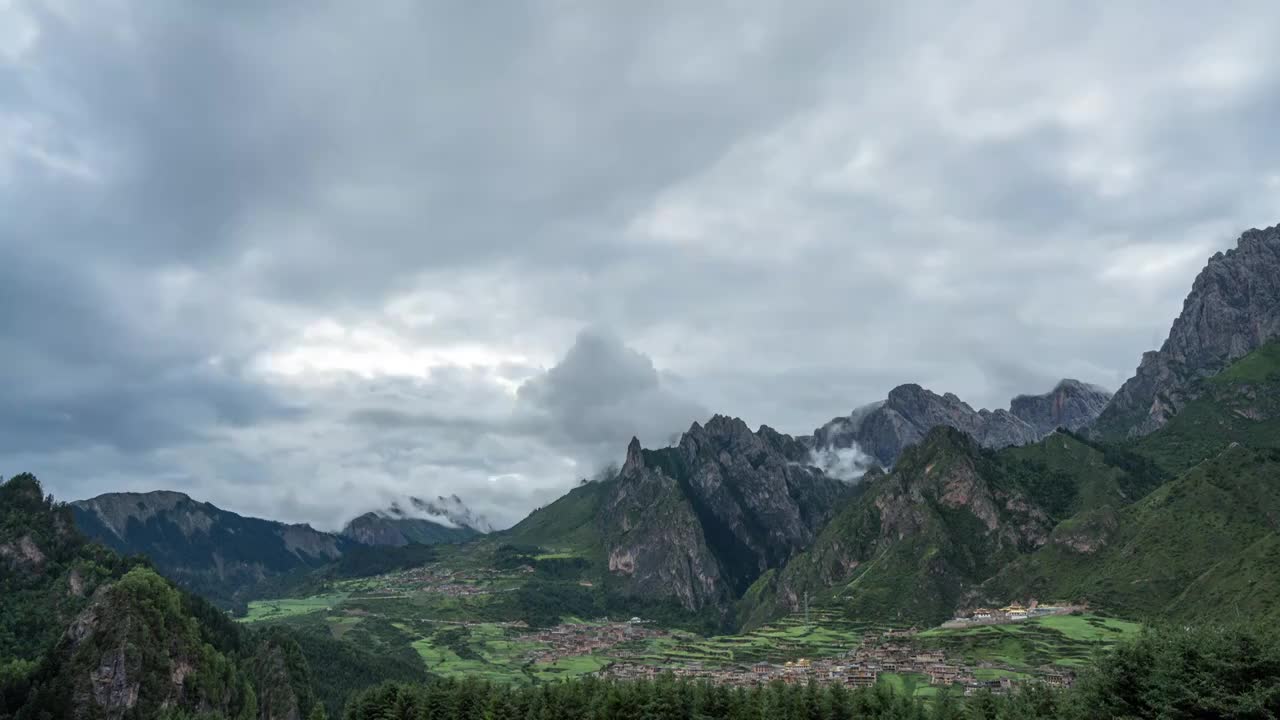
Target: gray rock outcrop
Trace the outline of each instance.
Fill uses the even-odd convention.
[[[976,410],[952,393],[939,395],[916,384],[901,385],[893,389],[886,400],[856,410],[848,416],[836,418],[816,430],[808,442],[813,448],[846,448],[856,446],[886,467],[892,466],[906,447],[919,443],[935,427],[950,427],[964,432],[984,447],[999,448],[1036,442],[1060,427],[1076,430],[1094,421],[1111,396],[1106,390],[1075,380],[1062,380],[1051,392],[1041,395],[1025,395],[1014,398],[1009,410]]]
[[[740,419],[715,416],[704,426],[695,422],[675,447],[644,451],[634,439],[628,448],[627,459],[604,501],[600,521],[610,570],[628,595],[677,598],[687,609],[722,604],[739,596],[763,571],[780,566],[809,545],[851,488],[805,463],[810,454],[805,444],[765,426],[753,433]]]
[[[1092,428],[1095,435],[1118,438],[1143,436],[1161,427],[1194,397],[1196,381],[1214,374],[1280,334],[1280,225],[1262,230],[1252,229],[1242,234],[1235,249],[1215,254],[1197,277],[1180,313],[1160,350],[1145,352],[1135,375],[1122,386]]]

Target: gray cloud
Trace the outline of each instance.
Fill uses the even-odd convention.
[[[18,2],[0,6],[0,473],[34,470],[66,497],[167,485],[239,510],[327,524],[400,493],[460,495],[478,510],[508,522],[614,457],[630,433],[656,444],[694,415],[723,411],[798,434],[911,380],[992,407],[1067,375],[1115,388],[1165,333],[1195,272],[1244,229],[1280,220],[1280,151],[1271,137],[1280,118],[1280,63],[1272,49],[1280,7],[1263,1],[1171,11],[1162,3],[925,3],[904,7],[849,3],[732,2],[504,6],[500,12],[475,3],[387,3],[374,10],[342,3],[204,4]]]
[[[619,451],[634,435],[650,446],[665,444],[673,434],[688,428],[691,423],[708,415],[707,410],[690,398],[689,389],[676,389],[679,380],[660,374],[649,357],[624,345],[616,336],[598,329],[587,329],[580,333],[563,359],[543,374],[530,379],[520,386],[517,396],[516,423],[546,438],[552,445],[563,448],[575,456],[599,464],[620,460]]]

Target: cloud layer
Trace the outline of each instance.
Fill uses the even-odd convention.
[[[82,497],[113,489],[179,488],[238,511],[329,525],[402,495],[457,495],[498,522],[510,522],[620,454],[631,433],[653,444],[714,410],[799,433],[910,380],[991,407],[1069,376],[1115,388],[1162,338],[1197,270],[1244,229],[1280,221],[1280,58],[1272,50],[1280,6],[1265,1],[1171,11],[1164,3],[917,3],[908,8],[833,2],[586,4],[381,3],[376,9],[342,3],[207,4],[0,2],[0,473],[35,471],[62,497]]]

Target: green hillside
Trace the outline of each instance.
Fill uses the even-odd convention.
[[[502,538],[512,543],[545,546],[563,550],[578,550],[585,554],[597,553],[601,546],[601,536],[597,521],[601,503],[613,479],[582,484],[545,507],[539,508],[509,530],[501,534]]]
[[[1133,444],[1132,448],[1163,467],[1181,473],[1129,508],[1103,507],[1076,516],[1058,526],[1043,549],[1010,565],[982,588],[986,598],[1038,596],[1056,599],[1084,599],[1101,608],[1135,617],[1167,617],[1185,619],[1233,613],[1274,619],[1280,616],[1280,545],[1276,534],[1280,524],[1280,343],[1272,342],[1199,385],[1197,398],[1160,430]]]
[[[811,602],[859,620],[934,624],[950,617],[972,589],[1044,542],[1055,524],[1082,512],[1124,506],[1146,495],[1168,476],[1148,459],[1114,447],[1098,445],[1068,433],[1054,433],[1037,444],[998,451],[982,450],[958,431],[937,428],[923,443],[906,451],[891,474],[872,473],[862,481],[863,492],[849,502],[821,534],[814,546],[777,572],[762,577],[739,603],[740,621],[750,627],[797,608],[807,591]]]
[[[994,454],[980,450],[966,435],[949,428],[936,428],[920,445],[907,449],[891,474],[873,473],[862,480],[863,489],[825,528],[812,548],[793,559],[784,568],[759,580],[739,606],[742,623],[751,627],[798,608],[807,592],[811,601],[855,619],[934,623],[949,617],[964,590],[994,573],[1001,565],[1032,546],[1036,535],[1048,531],[1047,519],[1034,510],[1027,491]]]
[[[76,529],[70,508],[44,495],[41,485],[32,475],[19,475],[0,485],[0,718],[241,718],[289,718],[326,710],[337,717],[349,693],[388,679],[417,682],[428,678],[420,664],[277,629],[249,631],[236,625],[221,610],[159,576],[139,557],[124,559],[106,547],[86,540]]]
[[[1218,375],[1203,380],[1196,387],[1196,397],[1160,430],[1137,441],[1132,447],[1135,451],[1150,458],[1171,472],[1180,472],[1222,451],[1234,442],[1257,448],[1280,448],[1280,341],[1274,341],[1241,359]]]
[[[1106,507],[1121,507],[1137,501],[1172,476],[1147,457],[1121,447],[1097,443],[1075,434],[1059,431],[1034,444],[1011,447],[998,451],[997,458],[1045,512],[1055,519],[1064,519],[1080,513]]]
[[[1280,514],[1280,452],[1233,446],[1163,486],[1133,506],[1115,512],[1113,519],[1099,519],[1099,512],[1079,517],[1057,528],[1050,542],[1037,552],[1011,564],[981,589],[985,598],[1029,597],[1088,601],[1091,605],[1131,617],[1212,617],[1229,610],[1280,619],[1280,563],[1269,562],[1276,557],[1275,535]]]

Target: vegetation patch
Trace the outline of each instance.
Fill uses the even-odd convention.
[[[249,603],[248,612],[244,617],[237,619],[241,622],[250,623],[272,620],[279,620],[299,615],[325,611],[333,611],[347,596],[341,593],[336,593],[302,598],[291,598],[253,601]]]

